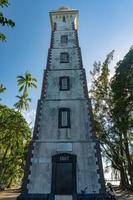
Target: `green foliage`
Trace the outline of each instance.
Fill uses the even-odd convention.
[[[21,179],[23,175],[23,171],[27,149],[27,146],[29,142],[31,135],[31,131],[27,123],[21,114],[13,109],[11,109],[3,105],[0,105],[0,173],[0,183],[4,184],[6,187],[10,187],[12,183],[13,184],[20,183]]]
[[[116,116],[116,120],[119,126],[120,127],[118,128],[123,130],[123,128],[130,129],[130,125],[132,128],[133,122],[131,119],[131,117],[133,109],[133,49],[130,49],[130,50],[124,58],[123,60],[118,63],[117,64],[116,68],[116,72],[113,78],[112,79],[111,88],[112,86],[113,97],[114,103],[114,107],[113,111],[115,116]],[[123,122],[124,119],[124,127],[122,126]],[[123,115],[124,112],[124,117]]]
[[[4,84],[0,84],[0,93],[2,93],[7,89],[2,85]]]
[[[27,97],[29,96],[27,95],[24,95],[20,96],[15,96],[19,99],[18,102],[14,104],[14,107],[19,111],[24,110],[22,109],[28,110],[29,106],[29,104],[31,101],[31,99]]]
[[[8,26],[14,27],[15,25],[15,23],[10,19],[6,19],[8,18],[4,17],[3,13],[0,12],[0,24],[3,26],[7,25]]]
[[[0,5],[1,7],[8,6],[9,5],[9,1],[7,0],[0,0]]]
[[[30,73],[26,72],[24,76],[18,76],[18,82],[19,92],[22,92],[22,95],[16,97],[20,100],[14,105],[17,110],[11,109],[6,106],[0,104],[0,184],[4,184],[7,188],[15,184],[16,185],[20,184],[21,180],[23,176],[23,172],[26,158],[28,144],[31,138],[31,131],[26,121],[23,117],[20,112],[24,109],[27,110],[29,107],[29,102],[30,104],[31,100],[29,97],[29,89],[38,87],[37,86],[37,81]],[[2,93],[7,89],[2,85],[4,84],[0,84],[0,93]],[[6,0],[5,3],[6,5]]]
[[[19,99],[17,103],[14,104],[14,107],[20,111],[24,109],[27,110],[29,108],[29,104],[31,101],[32,100],[28,97],[29,95],[29,90],[32,88],[37,88],[37,80],[31,76],[33,75],[28,72],[26,72],[24,76],[17,76],[17,81],[19,89],[18,90],[18,91],[23,93],[22,94],[21,96],[15,96]]]
[[[92,83],[90,93],[91,96],[93,109],[95,122],[96,126],[97,135],[99,138],[101,143],[104,150],[104,154],[106,154],[106,157],[111,158],[110,155],[112,152],[113,148],[112,143],[114,139],[112,133],[112,129],[113,129],[111,120],[110,111],[111,104],[110,93],[109,73],[109,65],[113,57],[114,50],[107,55],[107,56],[104,62],[103,63],[99,62],[97,63],[96,61],[94,64],[93,72],[91,72],[92,79]],[[108,156],[107,154],[108,151]]]
[[[133,186],[132,178],[133,176],[131,168],[133,168],[133,162],[131,158],[131,154],[129,150],[132,142],[131,133],[133,129],[133,120],[132,116],[133,112],[133,56],[133,51],[131,48],[130,50],[123,60],[117,64],[116,71],[114,76],[110,81],[109,74],[109,65],[112,59],[113,59],[113,55],[114,51],[108,54],[105,60],[102,64],[99,62],[95,62],[94,65],[93,72],[91,72],[92,80],[92,84],[90,92],[92,103],[97,134],[101,143],[103,154],[111,161],[112,167],[120,171],[122,187],[126,187],[130,181],[131,185]],[[130,177],[130,180],[127,178]]]
[[[9,26],[13,28],[15,26],[15,22],[13,20],[9,19],[8,19],[4,16],[2,12],[0,12],[0,25],[3,26]],[[7,0],[0,0],[0,6],[3,8],[5,5],[6,7],[9,6],[9,1]],[[3,41],[1,42],[6,41],[6,36],[2,33],[0,33],[0,41]]]
[[[114,76],[111,81],[112,97],[113,106],[112,109],[112,117],[115,123],[115,125],[118,131],[121,136],[124,150],[124,154],[126,158],[126,163],[128,174],[132,186],[133,188],[133,155],[132,157],[133,152],[130,152],[131,146],[133,147],[132,138],[133,140],[133,49],[131,48],[124,58],[123,60],[118,62],[116,68],[116,72]]]
[[[0,41],[4,42],[5,40],[6,42],[6,36],[2,33],[0,33]]]
[[[6,89],[3,85],[4,84],[0,84],[0,93],[4,93]],[[1,97],[0,100],[1,102]]]
[[[28,89],[33,88],[37,88],[37,80],[31,76],[33,75],[28,72],[26,72],[24,76],[17,76],[17,80],[19,89],[19,92],[24,91],[23,93],[27,93],[28,91]]]

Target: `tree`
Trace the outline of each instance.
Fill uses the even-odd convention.
[[[6,89],[3,84],[0,84],[0,93],[3,93]]]
[[[109,71],[109,65],[112,59],[113,59],[113,55],[114,51],[111,51],[107,56],[104,62],[101,65],[101,62],[95,62],[94,65],[93,72],[91,72],[92,79],[92,83],[90,93],[91,96],[94,115],[95,122],[96,126],[96,132],[99,139],[100,140],[103,152],[107,159],[109,159],[113,168],[119,170],[121,177],[121,185],[124,189],[128,184],[128,179],[126,171],[126,161],[123,144],[122,135],[118,130],[115,121],[114,117],[112,115],[113,104],[112,91],[110,85],[111,84],[109,76],[110,76]]]
[[[3,84],[0,84],[0,93],[4,93],[6,89]],[[0,100],[1,102],[1,97]]]
[[[19,92],[23,91],[23,95],[24,94],[28,93],[28,89],[35,88],[37,88],[37,80],[34,78],[32,76],[29,72],[26,72],[24,76],[17,76],[17,80],[19,89]]]
[[[8,19],[4,16],[2,12],[0,12],[0,25],[3,26],[7,26],[14,27],[15,26],[15,22],[10,19]],[[3,7],[5,6],[8,7],[9,5],[9,1],[7,0],[0,0],[0,7],[4,8]],[[0,41],[6,41],[6,37],[5,34],[1,33],[0,34]]]
[[[119,61],[116,66],[116,71],[111,81],[112,97],[113,105],[112,112],[112,116],[118,131],[121,136],[121,140],[123,144],[124,155],[126,158],[126,163],[128,174],[129,178],[130,176],[130,181],[132,189],[133,189],[133,152],[130,151],[132,145],[133,137],[133,48],[131,48],[122,61]]]
[[[14,104],[14,107],[18,109],[18,111],[20,111],[24,109],[27,110],[29,107],[29,102],[31,102],[31,99],[27,96],[29,96],[29,89],[33,88],[37,88],[37,81],[36,79],[32,77],[31,73],[27,72],[26,72],[24,76],[17,76],[17,80],[19,89],[18,88],[19,92],[22,92],[22,95],[20,96],[16,96],[19,100],[18,102]]]
[[[14,107],[19,111],[24,110],[22,109],[28,110],[29,106],[29,102],[31,102],[31,99],[27,97],[29,96],[25,94],[26,95],[19,96],[15,96],[20,100],[18,102],[14,104]]]
[[[0,184],[4,184],[6,187],[10,187],[13,183],[18,185],[20,183],[23,176],[23,173],[28,146],[31,136],[31,131],[28,124],[24,118],[23,117],[20,111],[24,109],[28,109],[29,107],[29,103],[32,101],[29,97],[29,89],[38,87],[36,86],[37,82],[36,79],[32,77],[31,73],[26,72],[24,77],[22,76],[18,76],[18,81],[19,91],[22,92],[22,95],[16,97],[20,100],[14,105],[17,110],[11,109],[6,106],[0,104]],[[1,84],[0,87],[0,93],[4,92],[6,88]]]
[[[8,108],[7,106],[1,105],[0,106],[0,156],[0,183],[4,184],[6,187],[10,187],[12,183],[13,184],[20,183],[21,179],[23,175],[23,170],[25,161],[25,157],[27,152],[27,146],[30,140],[31,136],[31,131],[26,121],[23,117],[20,112],[16,111],[13,109]]]
[[[24,77],[22,76],[18,76],[18,86],[20,86],[19,91],[22,92],[22,95],[16,97],[20,100],[14,105],[17,110],[11,109],[3,105],[0,105],[0,173],[0,184],[4,184],[6,187],[10,187],[12,184],[16,184],[20,183],[21,179],[23,176],[23,172],[27,150],[28,144],[30,140],[31,136],[31,131],[28,124],[27,123],[21,114],[20,110],[21,111],[24,109],[28,110],[29,106],[29,102],[31,102],[31,99],[29,97],[29,90],[33,87],[37,88],[36,83],[37,83],[36,79],[32,77],[31,73],[26,72]],[[4,92],[5,88],[1,83],[0,88],[0,93]]]

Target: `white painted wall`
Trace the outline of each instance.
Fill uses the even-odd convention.
[[[78,57],[78,50],[76,46],[76,40],[74,31],[72,30],[71,23],[76,19],[76,14],[72,15],[67,13],[67,22],[62,22],[62,18],[63,14],[59,12],[57,17],[54,13],[52,17],[53,22],[57,22],[57,30],[54,34],[54,47],[52,50],[52,59],[50,69],[48,72],[46,87],[46,95],[43,101],[42,109],[40,119],[40,124],[39,137],[35,144],[32,161],[31,172],[29,179],[30,180],[28,185],[29,193],[50,193],[51,191],[52,161],[52,156],[60,152],[68,152],[77,155],[77,164],[76,168],[77,178],[77,192],[79,193],[88,185],[87,192],[89,193],[98,192],[101,186],[98,182],[99,177],[97,173],[98,166],[96,164],[97,159],[95,155],[95,142],[91,140],[91,123],[89,119],[88,107],[87,100],[84,96],[82,75],[82,71],[80,68]],[[71,114],[71,128],[63,129],[58,129],[58,109],[62,107],[70,108]],[[59,91],[59,77],[65,75],[70,77],[70,91]],[[70,56],[70,63],[60,64],[60,52],[68,52]],[[60,36],[63,34],[68,34],[68,41],[69,41],[67,45],[61,45],[60,40]]]

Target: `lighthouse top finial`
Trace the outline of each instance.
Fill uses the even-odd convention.
[[[65,6],[61,6],[59,9],[60,11],[71,10],[70,8]]]

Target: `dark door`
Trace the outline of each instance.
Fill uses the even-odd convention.
[[[73,176],[72,172],[73,164],[71,163],[56,163],[56,174],[55,179],[56,177],[55,184],[55,193],[58,194],[72,194],[73,190]]]
[[[76,160],[74,155],[68,154],[59,154],[54,157],[55,158],[56,156],[56,159],[53,159],[53,163],[52,186],[52,193],[57,194],[73,194],[76,190]]]

